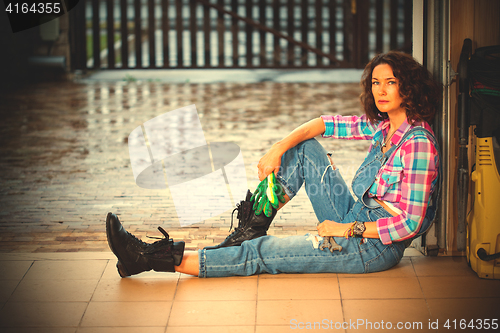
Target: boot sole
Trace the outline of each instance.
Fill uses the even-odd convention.
[[[120,260],[122,260],[121,259],[113,245],[111,241],[110,240],[111,238],[109,224],[112,213],[108,213],[106,219],[106,231],[108,244],[110,248],[115,255],[118,259],[117,264],[116,266],[119,274],[122,278],[125,277],[132,276],[128,272],[125,267]]]
[[[116,265],[118,273],[119,273],[120,277],[124,278],[132,275],[130,274],[129,274],[124,265],[118,260]]]

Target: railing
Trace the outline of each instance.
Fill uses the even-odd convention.
[[[72,49],[74,69],[215,68],[362,68],[374,54],[392,49],[399,49],[411,53],[411,14],[412,2],[403,0],[195,0],[85,0],[72,16],[71,27],[75,42]]]

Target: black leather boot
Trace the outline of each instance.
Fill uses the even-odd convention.
[[[115,214],[108,213],[106,219],[106,230],[108,243],[112,251],[118,257],[117,268],[121,277],[125,277],[151,270],[166,272],[175,272],[175,266],[179,266],[182,261],[185,244],[183,241],[179,242],[174,242],[169,237],[168,233],[161,227],[158,228],[166,238],[150,244],[143,242],[125,230]]]
[[[259,215],[256,215],[252,208],[254,203],[250,201],[252,194],[248,189],[245,201],[241,201],[233,211],[238,210],[237,218],[239,221],[238,226],[221,244],[214,246],[204,247],[208,250],[232,246],[238,246],[245,241],[267,235],[267,231],[278,210],[272,208],[272,215],[268,218],[263,212]],[[233,217],[232,215],[231,224],[231,229],[233,224]]]

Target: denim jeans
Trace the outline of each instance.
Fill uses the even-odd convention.
[[[364,273],[382,271],[394,266],[401,260],[405,247],[402,242],[395,242],[386,246],[378,239],[370,239],[335,237],[335,241],[342,246],[342,251],[320,250],[323,238],[316,234],[281,238],[266,236],[244,242],[239,246],[208,250],[199,250],[199,277],[245,276],[263,273]],[[278,181],[282,184],[288,196],[292,199],[302,186],[304,187],[319,221],[331,220],[347,224],[356,221],[375,221],[382,217],[392,216],[380,206],[371,208],[353,197],[339,171],[332,166],[325,150],[314,138],[301,143],[284,154],[282,158],[282,165],[277,176]],[[371,184],[370,176],[367,176],[365,182]]]

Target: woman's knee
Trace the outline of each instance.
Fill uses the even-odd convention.
[[[324,147],[314,138],[306,140],[300,143],[296,146],[298,151],[299,150],[305,153],[315,153],[326,154],[326,149],[325,151]]]
[[[382,247],[380,242],[377,247],[380,251],[378,255],[371,259],[365,261],[365,273],[376,272],[383,271],[391,268],[397,265],[400,261],[403,255],[398,249],[397,246],[393,245]]]

